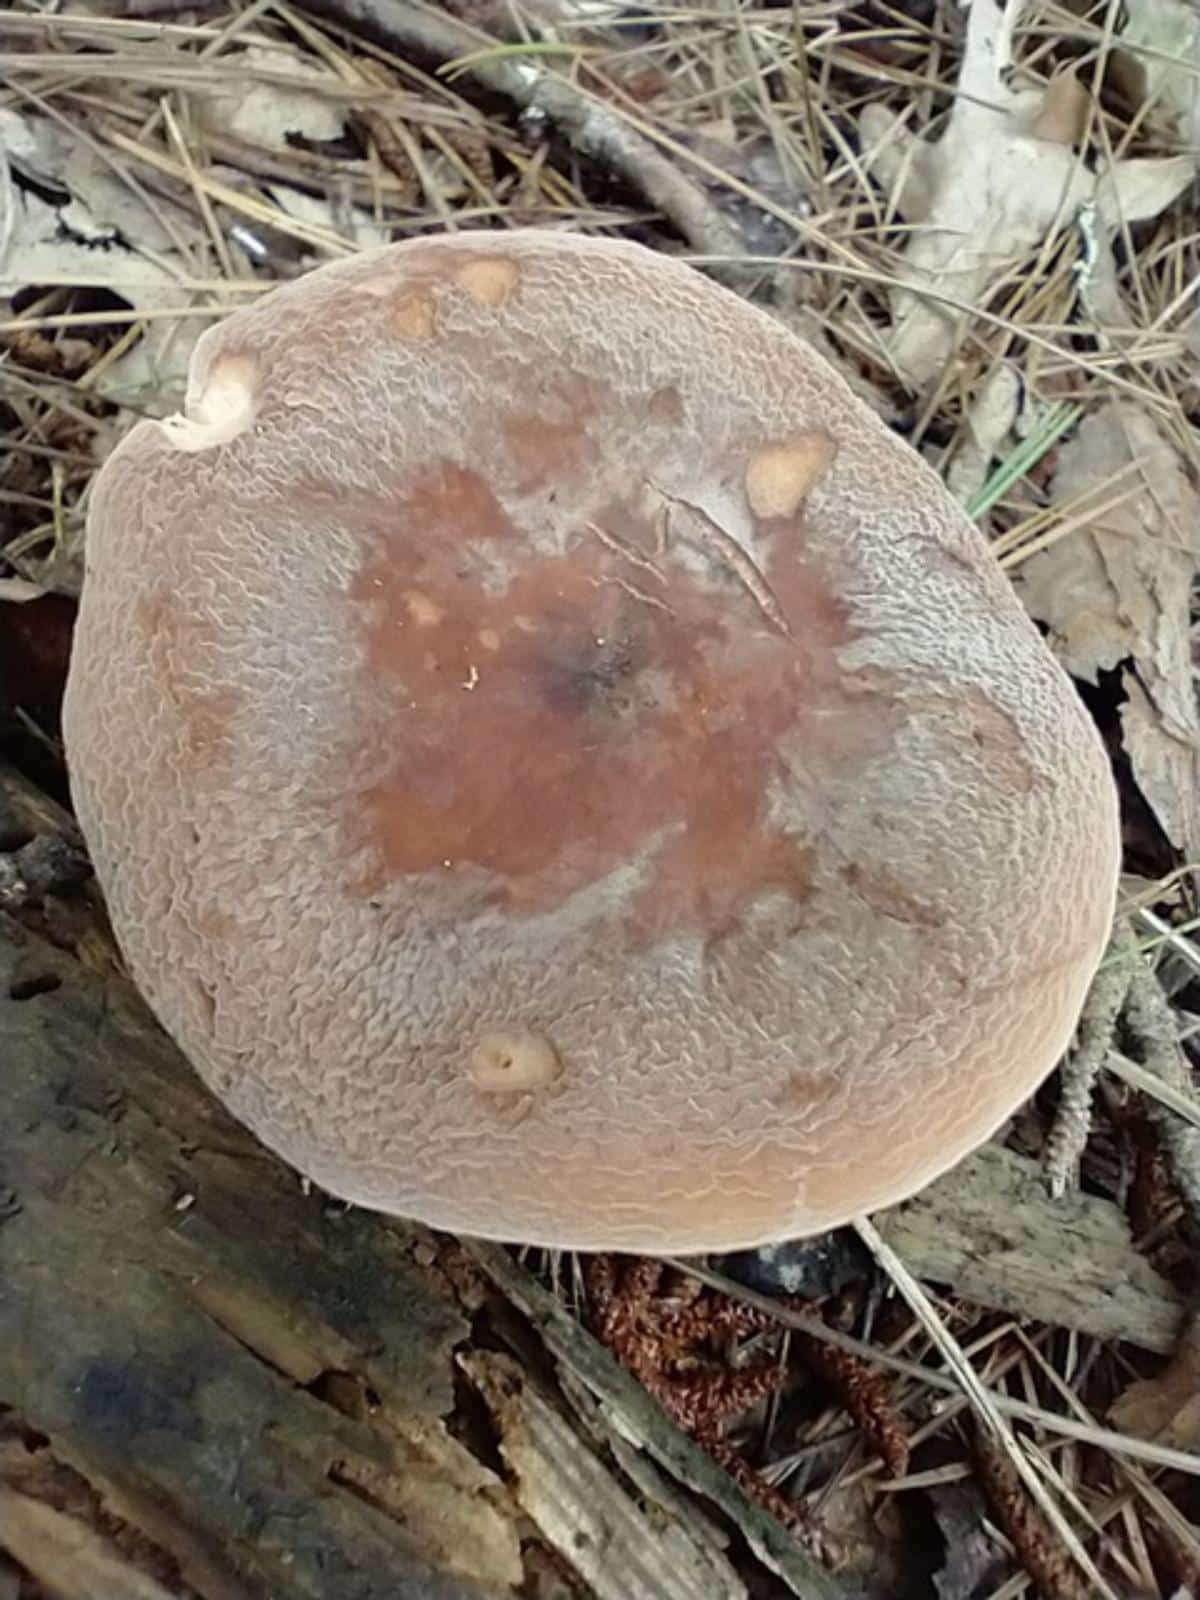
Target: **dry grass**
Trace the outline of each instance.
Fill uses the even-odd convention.
[[[923,225],[906,217],[866,132],[886,114],[922,140],[939,140],[975,91],[964,79],[965,15],[952,0],[814,0],[793,6],[719,0],[703,5],[460,0],[456,51],[417,50],[447,22],[444,9],[396,0],[392,48],[344,31],[326,5],[128,0],[51,10],[25,0],[0,18],[0,138],[10,157],[0,174],[0,602],[19,598],[14,579],[71,595],[77,588],[89,483],[96,463],[132,416],[174,410],[190,343],[210,321],[311,266],[380,241],[458,227],[545,225],[640,238],[720,273],[819,342],[856,385],[952,481],[1011,572],[1135,511],[1148,491],[1135,462],[1119,464],[1067,498],[1052,493],[1056,460],[1082,422],[1119,398],[1149,417],[1195,480],[1200,409],[1200,229],[1194,180],[1138,222],[1117,211],[1106,234],[1093,203],[1064,205],[1037,239],[965,299],[954,274],[915,276],[911,251]],[[824,1333],[881,1363],[919,1454],[907,1478],[888,1483],[834,1406],[786,1419],[773,1407],[757,1440],[764,1473],[819,1515],[854,1490],[879,1507],[975,1478],[962,1427],[972,1410],[1002,1442],[1095,1594],[1165,1596],[1200,1572],[1199,1460],[1190,1443],[1144,1441],[1103,1426],[1108,1404],[1146,1364],[1128,1349],[984,1311],[952,1295],[936,1307],[882,1256],[917,1314],[887,1340],[872,1328],[869,1299],[857,1308],[858,1336]],[[1018,17],[1006,90],[1042,96],[1069,71],[1086,92],[1069,157],[1078,175],[1124,163],[1194,162],[1197,148],[1163,114],[1136,70],[1200,77],[1200,62],[1151,44],[1139,58],[1123,44],[1124,9],[1113,0],[1028,0]],[[1083,1166],[1088,1186],[1125,1204],[1160,1267],[1194,1290],[1192,1226],[1175,1186],[1153,1174],[1143,1068],[1114,1055]],[[1200,1034],[1194,874],[1150,808],[1128,893],[1142,952],[1160,968],[1186,1049]],[[914,382],[894,339],[907,292],[945,317],[947,355],[929,380]],[[1013,1532],[985,1520],[985,1545],[1005,1575],[970,1595],[1005,1600],[1031,1589]],[[85,195],[37,249],[22,218],[32,196],[56,209]],[[602,114],[607,142],[589,156],[561,110],[574,103]],[[229,92],[264,106],[262,132],[230,118]],[[1049,1101],[1017,1130],[1030,1149],[1046,1134]],[[315,131],[297,141],[270,133],[272,105],[289,122]],[[1166,1103],[1195,1121],[1193,1102],[1168,1086]],[[1193,529],[1181,530],[1176,553],[1194,562]]]

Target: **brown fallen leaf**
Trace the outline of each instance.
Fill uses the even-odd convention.
[[[1094,684],[1100,672],[1122,668],[1127,699],[1121,713],[1123,738],[1139,786],[1172,844],[1192,857],[1200,847],[1200,728],[1192,679],[1189,604],[1200,548],[1200,498],[1175,447],[1153,419],[1132,402],[1112,401],[1085,419],[1061,451],[1051,489],[1053,501],[1069,509],[1074,531],[1015,565],[1014,580],[1028,611],[1049,628],[1050,642],[1068,672]]]
[[[1071,146],[1081,140],[1087,125],[1091,96],[1073,68],[1056,75],[1048,84],[1040,106],[1029,123],[1029,134],[1033,138]]]
[[[1179,1449],[1188,1449],[1200,1442],[1200,1318],[1193,1316],[1185,1326],[1175,1353],[1158,1377],[1134,1381],[1119,1394],[1109,1410],[1109,1420],[1119,1431]]]

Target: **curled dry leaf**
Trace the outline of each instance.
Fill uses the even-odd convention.
[[[1016,569],[1015,582],[1030,613],[1049,627],[1052,646],[1072,675],[1094,684],[1100,672],[1122,668],[1127,700],[1122,709],[1123,736],[1138,784],[1173,844],[1192,856],[1200,846],[1200,730],[1193,688],[1189,633],[1189,602],[1200,542],[1200,501],[1175,448],[1151,417],[1129,402],[1112,402],[1083,421],[1074,438],[1063,447],[1051,489],[1054,501],[1071,507],[1071,519],[1084,525],[1027,559]]]
[[[1071,69],[1055,76],[1047,86],[1040,105],[1030,121],[1028,131],[1031,137],[1049,142],[1070,145],[1078,143],[1083,137],[1087,124],[1091,100],[1088,90],[1080,81],[1075,70]]]
[[[1109,1420],[1120,1431],[1176,1448],[1187,1449],[1200,1443],[1200,1319],[1193,1315],[1184,1328],[1176,1351],[1163,1371],[1154,1378],[1134,1381],[1125,1388],[1110,1407]]]
[[[1090,172],[1066,138],[1081,126],[1083,86],[1056,79],[1046,89],[1014,90],[1005,82],[1021,0],[1011,0],[1007,11],[995,0],[973,0],[955,104],[943,137],[934,145],[919,139],[892,112],[874,104],[864,109],[860,122],[867,165],[891,191],[906,222],[916,224],[905,252],[906,276],[913,287],[897,290],[892,297],[894,325],[889,349],[898,371],[913,387],[921,388],[941,370],[959,342],[958,314],[925,298],[919,290],[933,290],[973,306],[981,304],[994,282],[1042,242],[1051,230],[1093,207],[1098,256],[1109,255],[1109,237],[1122,224],[1153,216],[1180,193],[1195,172],[1195,154],[1164,160],[1109,162]]]

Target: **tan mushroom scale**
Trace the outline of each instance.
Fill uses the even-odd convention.
[[[1098,737],[976,532],[920,459],[874,418],[818,356],[763,313],[684,266],[635,246],[533,231],[416,241],[327,267],[233,315],[199,344],[185,417],[137,425],[102,469],[90,508],[88,570],[64,719],[77,806],[132,974],[207,1083],[268,1144],[337,1196],[467,1233],[560,1246],[682,1252],[742,1246],[820,1229],[909,1194],[987,1136],[1043,1078],[1067,1043],[1111,919],[1118,849],[1114,792]]]

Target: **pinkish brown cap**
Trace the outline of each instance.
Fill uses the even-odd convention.
[[[1110,924],[1119,854],[1114,789],[1097,735],[977,533],[928,468],[865,409],[821,358],[757,309],[680,264],[634,245],[532,231],[422,239],[324,268],[233,315],[199,343],[185,418],[135,426],[97,479],[65,725],[77,806],[132,974],[207,1083],[264,1141],[337,1196],[464,1233],[568,1247],[683,1252],[739,1247],[819,1230],[908,1195],[989,1135],[1048,1072],[1068,1042]]]

